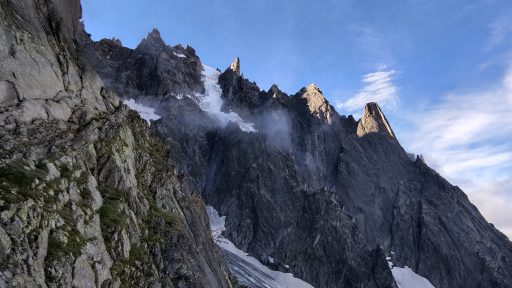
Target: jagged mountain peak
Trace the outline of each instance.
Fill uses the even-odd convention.
[[[124,46],[123,45],[121,40],[115,37],[113,37],[110,41],[116,45],[120,47]]]
[[[319,87],[314,83],[310,83],[307,87],[306,85],[306,90],[308,91],[317,92],[323,95],[323,93]]]
[[[146,38],[149,39],[162,40],[160,32],[157,28],[153,28],[151,32],[150,32]]]
[[[382,133],[386,135],[391,139],[396,140],[395,135],[387,119],[379,106],[376,102],[370,102],[365,105],[364,111],[362,116],[358,124],[357,130],[357,134],[360,138],[372,133]]]
[[[239,77],[241,75],[240,68],[240,61],[239,57],[236,57],[232,62],[229,67],[229,69],[235,73],[235,75]]]
[[[295,95],[306,102],[307,107],[310,113],[316,117],[328,123],[331,123],[334,110],[334,108],[332,107],[324,96],[320,88],[316,84],[312,83],[307,86],[303,88]]]
[[[140,43],[137,47],[136,50],[144,51],[149,52],[157,52],[162,50],[167,46],[163,39],[162,38],[160,33],[158,29],[154,28]]]
[[[277,86],[279,85],[273,84],[270,88],[267,93],[271,95],[272,95],[273,98],[277,97],[281,95],[287,95]]]
[[[309,104],[310,103],[315,104],[322,105],[327,102],[321,90],[316,84],[312,83],[302,88],[296,95],[307,100]]]

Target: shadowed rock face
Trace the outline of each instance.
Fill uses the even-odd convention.
[[[408,266],[438,287],[512,287],[512,243],[484,219],[459,188],[450,184],[420,159],[411,160],[400,145],[382,111],[376,103],[368,103],[360,121],[337,114],[316,86],[310,85],[293,96],[287,95],[274,86],[268,91],[261,91],[255,84],[240,76],[238,60],[237,68],[229,67],[219,78],[225,111],[235,111],[247,122],[254,123],[256,133],[246,133],[233,124],[221,129],[211,124],[211,118],[188,98],[164,97],[145,92],[156,88],[150,82],[141,87],[127,85],[139,92],[140,98],[158,107],[163,118],[154,123],[154,129],[171,149],[168,161],[176,166],[189,190],[195,191],[227,218],[226,238],[264,262],[270,257],[274,258],[273,268],[289,272],[317,287],[391,287],[395,285],[384,258],[393,252],[395,265]],[[128,79],[136,79],[140,69],[150,69],[144,65],[135,70],[125,63],[135,63],[136,59],[151,59],[162,52],[129,50],[125,48],[111,50],[110,59],[119,59],[115,62],[105,59],[104,51],[113,45],[109,40],[93,43],[99,70],[110,87],[122,95]],[[164,75],[175,75],[191,86],[169,86],[171,90],[192,95],[203,88],[195,76],[201,73],[197,65],[186,66],[175,62],[159,62],[156,86],[165,85]],[[189,63],[198,63],[194,56],[181,59]],[[127,57],[116,55],[118,51]]]

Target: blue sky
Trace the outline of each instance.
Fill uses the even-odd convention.
[[[236,55],[241,58],[243,74],[266,90],[274,83],[291,95],[311,82],[316,83],[341,114],[360,114],[365,101],[376,100],[382,106],[402,144],[408,151],[424,155],[428,163],[456,185],[461,186],[486,217],[512,239],[512,121],[512,0],[443,0],[351,1],[327,0],[314,2],[302,0],[195,0],[185,1],[83,0],[85,26],[94,39],[117,37],[128,47],[135,47],[153,27],[158,27],[165,41],[172,45],[180,43],[194,47],[204,64],[225,69]]]

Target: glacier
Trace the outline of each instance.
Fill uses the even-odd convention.
[[[215,69],[207,65],[203,65],[202,80],[205,88],[205,92],[203,95],[199,95],[199,102],[198,104],[202,110],[206,112],[219,121],[222,127],[227,126],[229,122],[236,123],[243,132],[256,132],[256,130],[253,123],[247,123],[236,113],[232,111],[228,113],[222,111],[223,101],[221,97],[222,93],[222,89],[218,84],[218,80],[221,73]]]

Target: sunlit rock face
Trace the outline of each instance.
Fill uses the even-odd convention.
[[[377,103],[371,103],[365,104],[363,115],[360,120],[357,129],[357,134],[359,137],[363,137],[368,134],[373,133],[382,133],[386,135],[391,139],[396,139],[393,131],[391,127],[384,114],[380,108]]]
[[[239,77],[241,76],[240,67],[240,60],[237,56],[230,65],[229,68],[229,69],[233,71],[237,77]]]
[[[331,123],[334,113],[334,109],[325,98],[320,89],[315,84],[311,84],[306,87],[300,90],[295,96],[301,98],[305,102],[310,113],[319,119],[327,123]]]

